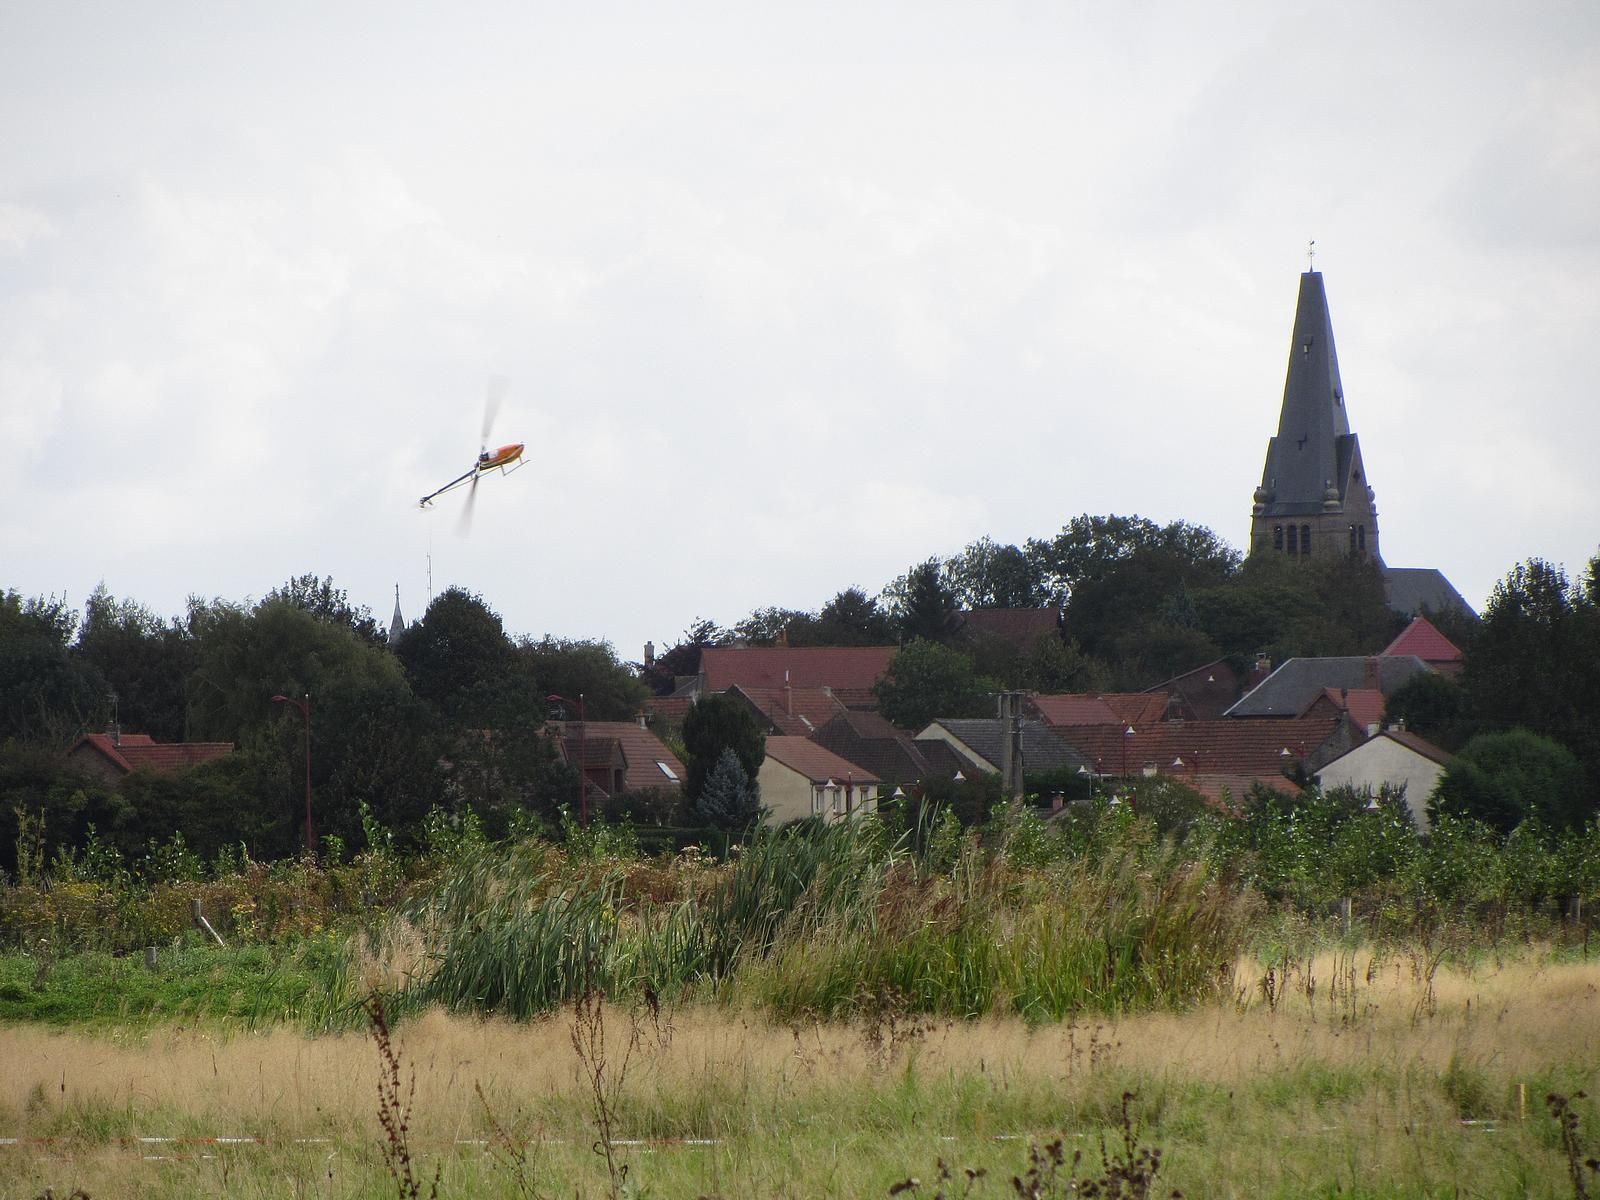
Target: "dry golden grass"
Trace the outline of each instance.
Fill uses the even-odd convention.
[[[1561,1194],[1562,1167],[1540,1130],[1546,1086],[1591,1087],[1600,1079],[1600,963],[1557,963],[1536,955],[1466,971],[1431,968],[1424,958],[1356,955],[1274,966],[1269,987],[1259,964],[1242,964],[1233,996],[1187,1013],[1150,1014],[1034,1028],[1009,1020],[962,1023],[885,1019],[872,1026],[784,1026],[716,1008],[677,1012],[671,1033],[644,1019],[616,1106],[618,1131],[630,1137],[713,1136],[728,1148],[681,1182],[666,1157],[636,1162],[635,1172],[656,1172],[654,1195],[700,1194],[727,1170],[772,1194],[819,1194],[790,1187],[818,1153],[837,1158],[825,1194],[877,1194],[896,1171],[930,1168],[935,1155],[965,1153],[974,1161],[1018,1152],[990,1141],[991,1135],[1094,1131],[1110,1118],[1124,1086],[1139,1091],[1177,1183],[1191,1195],[1247,1195],[1332,1181],[1359,1191],[1385,1181],[1421,1187],[1444,1171],[1485,1194]],[[296,1138],[330,1138],[372,1169],[363,1184],[308,1194],[374,1195],[375,1108],[377,1062],[372,1041],[359,1033],[312,1039],[288,1030],[226,1036],[192,1027],[103,1036],[11,1027],[0,1032],[0,1136],[75,1138],[69,1177],[55,1175],[98,1196],[120,1160],[118,1136],[251,1135],[288,1147]],[[406,1073],[416,1072],[414,1144],[433,1155],[490,1131],[480,1090],[503,1126],[583,1146],[593,1140],[591,1114],[567,1015],[522,1025],[429,1013],[394,1031]],[[0,1195],[20,1194],[16,1181],[43,1178],[26,1148],[0,1149]],[[567,1193],[596,1185],[592,1157],[573,1149],[554,1164]],[[632,1026],[626,1013],[610,1012],[605,1035],[614,1079]],[[1464,1133],[1463,1115],[1497,1118],[1499,1134]]]

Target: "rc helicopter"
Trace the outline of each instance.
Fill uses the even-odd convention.
[[[503,445],[491,450],[487,443],[495,415],[508,387],[508,381],[498,377],[490,380],[480,441],[481,450],[471,469],[420,499],[420,508],[431,508],[433,500],[463,486],[468,486],[468,496],[463,511],[461,524],[464,528],[470,521],[478,485],[482,477],[496,470],[504,476],[526,465],[523,455],[525,443],[519,442]]]

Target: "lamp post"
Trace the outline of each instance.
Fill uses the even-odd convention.
[[[587,827],[587,801],[586,752],[584,696],[580,691],[576,702],[579,718],[578,725],[579,789],[580,825]],[[571,703],[566,697],[560,694],[552,693],[547,696],[547,701],[567,705]]]
[[[310,738],[309,693],[305,693],[302,699],[297,700],[282,694],[276,694],[271,697],[271,702],[288,704],[298,709],[302,715],[303,723],[305,814],[305,847],[308,854],[314,855],[314,837],[313,832]]]

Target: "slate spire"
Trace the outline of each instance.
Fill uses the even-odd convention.
[[[1252,514],[1252,547],[1303,555],[1353,551],[1377,559],[1377,525],[1373,494],[1365,478],[1358,440],[1350,427],[1322,273],[1309,269],[1301,278],[1277,433],[1269,442],[1261,482],[1254,495]]]

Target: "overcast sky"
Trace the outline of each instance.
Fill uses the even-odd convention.
[[[815,608],[846,586],[876,590],[915,562],[989,534],[1002,543],[1052,535],[1075,514],[1117,512],[1204,523],[1240,547],[1282,394],[1299,275],[1312,237],[1329,298],[1348,408],[1378,500],[1385,558],[1393,566],[1439,566],[1476,606],[1514,562],[1539,555],[1579,572],[1600,541],[1596,341],[1600,320],[1600,4],[1158,4],[1154,3],[538,4],[205,3],[0,3],[0,587],[82,601],[99,582],[170,617],[191,593],[244,601],[306,571],[331,577],[387,621],[397,584],[407,618],[451,583],[479,592],[517,634],[611,639],[624,659],[676,639],[698,614],[730,624],[760,605]],[[487,380],[496,373],[513,381],[490,440],[528,442],[529,469],[482,485],[470,534],[457,534],[458,495],[422,513],[416,499],[469,467],[478,449]]]

